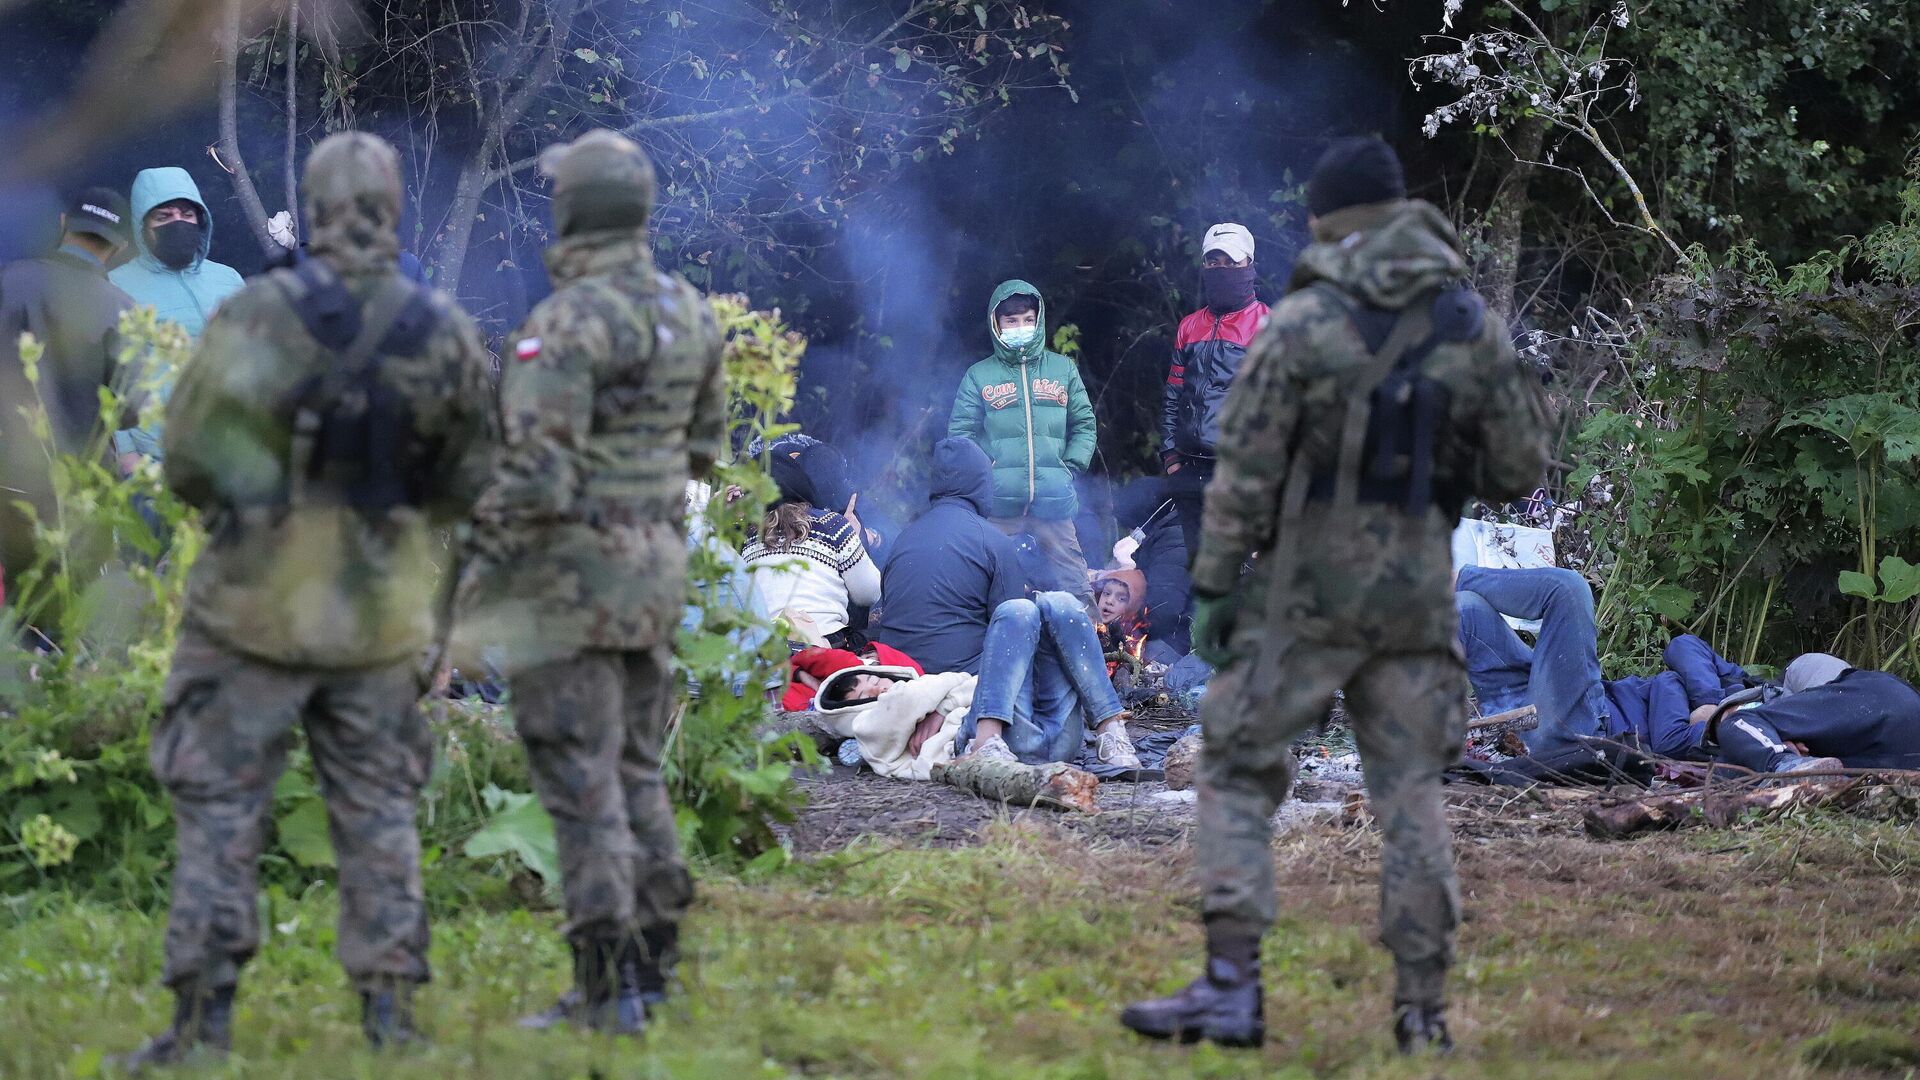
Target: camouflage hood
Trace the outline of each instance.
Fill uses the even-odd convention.
[[[1454,227],[1438,209],[1424,200],[1397,200],[1342,208],[1314,222],[1314,243],[1299,255],[1289,289],[1301,289],[1319,280],[1327,280],[1372,305],[1391,310],[1403,309],[1425,290],[1466,277],[1468,271]]]
[[[402,200],[398,154],[383,139],[362,133],[346,132],[327,137],[311,151],[305,170],[303,203],[310,230],[309,251],[325,258],[342,274],[371,273],[394,270],[399,255],[398,226]]]

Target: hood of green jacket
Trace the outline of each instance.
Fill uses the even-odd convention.
[[[1002,283],[994,290],[988,306],[989,331],[994,350],[993,356],[1008,364],[1021,365],[1039,360],[1045,353],[1048,339],[1045,301],[1038,289],[1024,280],[1011,279]],[[1015,295],[1029,295],[1034,297],[1038,305],[1035,338],[1024,347],[1016,350],[1007,346],[1000,340],[995,323],[994,310],[1003,300]]]
[[[187,171],[178,167],[148,168],[137,174],[132,186],[130,201],[133,217],[133,234],[137,260],[150,269],[162,272],[173,272],[158,261],[149,251],[145,235],[145,218],[150,211],[161,204],[181,199],[189,200],[198,206],[202,226],[200,248],[194,263],[188,270],[196,269],[208,256],[211,249],[213,224],[208,208],[195,182]]]
[[[1298,289],[1324,279],[1373,306],[1390,310],[1403,309],[1428,290],[1465,277],[1469,269],[1461,252],[1459,238],[1443,213],[1424,200],[1398,200],[1346,207],[1314,222],[1314,243],[1299,255],[1289,289]]]

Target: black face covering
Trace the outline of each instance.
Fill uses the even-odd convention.
[[[203,233],[202,226],[193,222],[177,220],[149,228],[150,249],[155,258],[164,265],[175,270],[182,270],[190,266],[199,254]]]
[[[1246,307],[1254,301],[1257,272],[1253,265],[1242,267],[1203,267],[1203,292],[1207,307],[1218,314],[1228,314]]]

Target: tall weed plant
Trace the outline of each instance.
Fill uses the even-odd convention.
[[[1661,281],[1640,316],[1640,338],[1623,359],[1606,403],[1579,429],[1572,452],[1581,464],[1567,485],[1587,506],[1582,520],[1594,540],[1602,655],[1617,669],[1643,669],[1656,662],[1661,645],[1676,631],[1698,632],[1744,665],[1777,666],[1802,651],[1832,651],[1856,664],[1920,676],[1915,630],[1920,626],[1920,500],[1920,344],[1920,179],[1906,190],[1901,219],[1784,269],[1750,246]]]

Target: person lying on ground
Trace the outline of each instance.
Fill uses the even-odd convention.
[[[1457,571],[1455,603],[1470,682],[1483,717],[1534,705],[1539,726],[1521,736],[1531,756],[1544,757],[1581,746],[1582,737],[1611,737],[1672,758],[1700,758],[1700,729],[1689,721],[1694,710],[1717,702],[1755,681],[1692,634],[1674,638],[1663,653],[1668,670],[1655,676],[1606,681],[1600,677],[1592,589],[1577,572],[1555,568],[1490,568],[1463,566]],[[1527,645],[1502,616],[1539,621],[1535,645]]]
[[[955,759],[955,738],[974,699],[978,678],[962,671],[925,675],[915,666],[868,664],[844,668],[827,676],[819,686],[814,706],[826,730],[856,742],[862,758],[877,774],[891,778],[929,780],[933,765],[949,763]]]
[[[1085,742],[1091,718],[1098,762],[1125,768],[1139,768],[1139,759],[1125,728],[1129,718],[1109,678],[1099,637],[1077,596],[1062,592],[1043,592],[1032,598],[1006,601],[996,609],[986,635],[978,687],[972,707],[955,739],[956,753],[1033,764],[1074,760]]]
[[[908,669],[924,675],[924,668],[910,656],[883,643],[869,642],[860,649],[808,648],[792,655],[789,662],[791,680],[781,698],[781,707],[787,711],[804,711],[814,706],[818,690],[830,676],[850,668],[883,667],[894,669]]]
[[[948,435],[974,439],[992,460],[992,523],[1007,534],[1032,536],[1043,558],[1046,575],[1035,587],[1074,593],[1090,614],[1093,604],[1086,576],[1088,568],[1074,525],[1079,502],[1074,478],[1088,468],[1096,445],[1094,411],[1075,361],[1046,349],[1047,322],[1044,302],[1036,288],[1021,280],[1010,280],[997,287],[988,306],[993,355],[971,366],[963,379],[952,410]]]
[[[933,449],[930,506],[895,538],[882,574],[883,611],[867,635],[917,658],[931,671],[978,674],[989,621],[1001,604],[1024,595],[1025,583],[1014,541],[987,521],[992,502],[991,464],[985,452],[969,438],[953,437],[941,440]]]
[[[882,595],[882,576],[864,547],[858,517],[821,508],[811,501],[818,495],[798,459],[775,455],[770,460],[770,469],[781,493],[741,555],[753,576],[754,588],[772,611],[787,617],[796,639],[812,645],[828,644],[840,647],[855,643],[849,629],[849,605],[874,605]]]
[[[1877,769],[1920,769],[1920,691],[1891,673],[1854,668],[1836,656],[1816,653],[1801,655],[1786,668],[1780,685],[1737,696],[1732,702],[1696,711],[1701,740],[1716,747],[1718,758],[1758,772],[1797,773],[1842,768]]]

